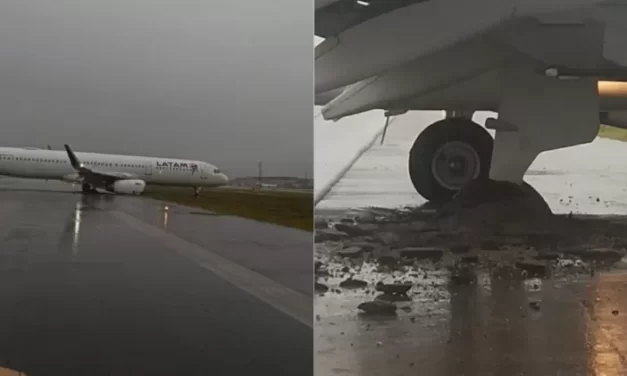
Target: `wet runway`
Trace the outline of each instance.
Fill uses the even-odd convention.
[[[627,353],[627,303],[625,299],[627,280],[622,273],[602,273],[592,280],[568,281],[514,281],[491,279],[485,274],[478,275],[484,283],[471,286],[449,286],[444,278],[437,282],[432,280],[419,282],[410,302],[399,304],[399,312],[395,317],[359,316],[355,309],[355,302],[370,300],[375,296],[370,293],[327,294],[317,302],[316,312],[322,317],[316,325],[316,374],[323,375],[480,375],[625,375],[627,370],[624,357]],[[530,302],[540,302],[537,310],[530,307]]]
[[[228,375],[257,373],[279,375],[311,374],[312,365],[311,296],[311,237],[309,233],[162,203],[147,199],[108,195],[86,196],[72,193],[67,185],[0,179],[0,186],[0,329],[0,366],[33,375]]]
[[[375,264],[359,259],[351,261],[329,260],[329,255],[346,246],[352,241],[367,245],[368,236],[317,244],[317,257],[333,275],[318,279],[329,287],[329,291],[315,296],[316,375],[468,375],[576,375],[615,376],[627,374],[627,263],[625,259],[609,269],[601,268],[592,272],[582,264],[562,274],[543,278],[515,278],[505,273],[496,273],[481,262],[474,270],[476,282],[471,284],[456,283],[446,266],[451,260],[438,263],[423,262],[401,270],[379,270]],[[526,178],[545,198],[554,212],[618,216],[610,219],[597,219],[610,223],[627,225],[627,144],[598,138],[593,144],[543,154],[532,166]],[[410,115],[390,129],[383,145],[377,144],[366,152],[316,209],[317,215],[335,220],[352,216],[358,208],[369,206],[392,208],[421,205],[425,201],[412,189],[407,172],[407,155],[416,134],[426,125],[413,121]],[[358,314],[357,305],[374,299],[376,282],[393,283],[406,282],[412,285],[408,301],[397,302],[397,314],[392,316]],[[351,275],[368,283],[367,287],[351,289],[338,287],[338,283]],[[394,227],[380,225],[380,232],[395,233]],[[388,212],[380,209],[373,217],[385,218]],[[498,258],[507,252],[484,251]],[[397,228],[406,230],[413,223],[400,223]],[[519,250],[513,247],[509,254],[516,257]],[[394,236],[390,240],[387,246],[394,247]],[[382,245],[371,243],[375,250]]]

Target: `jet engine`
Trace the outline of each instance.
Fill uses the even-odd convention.
[[[119,180],[107,186],[106,189],[111,192],[118,194],[134,195],[134,194],[138,195],[144,192],[146,184],[143,180],[135,179],[128,179],[126,180]]]

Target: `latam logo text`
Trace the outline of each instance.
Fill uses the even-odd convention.
[[[170,168],[170,169],[174,168],[189,169],[193,172],[197,171],[198,169],[198,165],[194,163],[188,163],[180,162],[182,163],[172,162],[156,162],[156,166],[159,168]]]

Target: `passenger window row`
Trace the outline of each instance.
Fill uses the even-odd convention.
[[[175,171],[189,171],[193,170],[191,168],[173,167],[171,168],[167,168],[167,169]],[[156,169],[159,170],[166,170],[166,167],[164,166],[157,166]]]
[[[66,160],[51,159],[39,158],[33,158],[17,157],[5,155],[0,156],[0,160],[14,160],[34,162],[44,163],[65,164],[70,163]],[[134,164],[115,163],[111,162],[95,162],[89,161],[87,162],[83,162],[85,165],[92,166],[121,167],[126,168],[143,168],[146,166]]]

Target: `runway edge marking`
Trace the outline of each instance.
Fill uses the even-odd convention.
[[[230,261],[206,249],[185,240],[171,233],[152,225],[146,223],[124,212],[118,211],[111,211],[110,213],[136,230],[152,237],[157,238],[165,245],[173,249],[180,254],[194,261],[202,267],[212,272],[241,289],[263,301],[278,310],[311,328],[313,327],[313,298],[297,292],[262,275]]]
[[[368,143],[358,150],[356,154],[343,169],[332,178],[318,193],[314,193],[314,207],[318,205],[319,202],[323,201],[326,197],[332,190],[335,186],[348,172],[363,155],[374,146],[375,142],[381,137],[385,129],[383,126],[373,137]],[[392,124],[397,117],[392,117],[388,125],[388,126]]]

